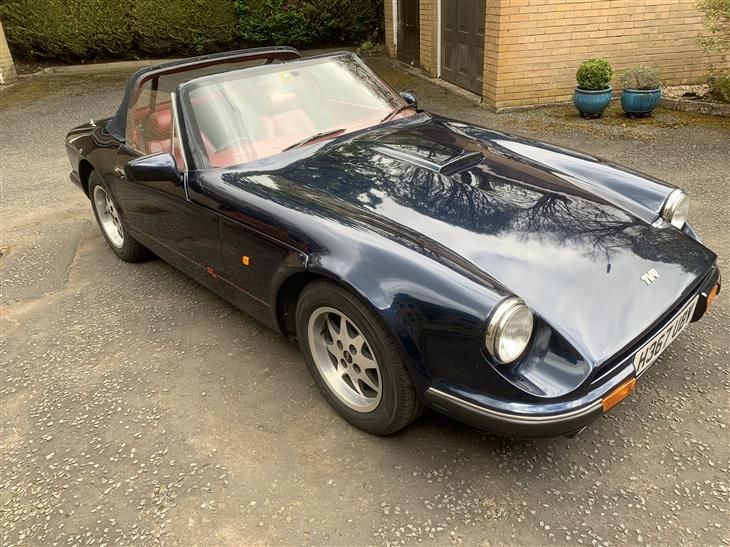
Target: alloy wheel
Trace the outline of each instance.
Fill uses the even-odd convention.
[[[320,307],[311,314],[308,323],[308,342],[315,365],[333,394],[343,403],[357,412],[366,413],[375,410],[380,402],[382,394],[382,378],[379,365],[373,352],[361,329],[346,315],[340,311],[330,307]]]
[[[100,225],[111,244],[120,249],[124,246],[124,233],[120,218],[116,207],[111,197],[105,189],[98,184],[94,189],[93,197],[94,205]]]

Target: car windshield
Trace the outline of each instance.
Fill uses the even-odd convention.
[[[410,110],[400,111],[406,103],[378,78],[365,64],[351,53],[268,65],[197,79],[180,87],[184,110],[204,164],[211,167],[227,167],[267,157],[298,146],[303,146],[378,124],[394,112],[394,117],[412,115]]]

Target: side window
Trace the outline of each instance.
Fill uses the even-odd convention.
[[[172,141],[173,121],[171,103],[171,93],[157,91],[157,81],[153,79],[146,82],[137,90],[134,102],[130,106],[127,116],[126,141],[128,146],[144,155],[171,151]]]

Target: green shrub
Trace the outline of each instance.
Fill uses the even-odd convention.
[[[377,38],[382,27],[383,0],[235,0],[236,11],[238,19],[238,36],[249,45],[289,45],[293,46],[328,45],[343,43],[353,44],[369,39]]]
[[[26,58],[46,57],[71,62],[104,58],[129,58],[137,56],[183,56],[213,52],[233,48],[242,40],[247,45],[287,45],[300,46],[362,43],[367,40],[376,41],[382,29],[383,0],[0,0],[0,18],[3,22],[7,39],[14,55]]]
[[[368,40],[367,40],[363,42],[362,43],[359,48],[360,53],[364,55],[368,55],[375,47],[375,43],[374,45],[372,41]]]
[[[721,102],[730,103],[730,73],[711,78],[709,82],[710,84],[710,94],[713,99]]]
[[[659,72],[656,68],[645,66],[640,66],[634,68],[628,69],[622,72],[620,76],[621,85],[624,89],[635,90],[653,90],[661,87],[661,82]]]
[[[291,5],[287,0],[265,0],[257,2],[250,0],[235,0],[238,33],[240,38],[248,44],[285,45],[298,46],[310,43],[315,36],[309,24],[300,7]]]
[[[708,53],[719,52],[726,61],[730,55],[730,0],[698,0],[698,8],[704,15],[704,25],[706,32],[699,38],[702,44]]]
[[[321,45],[342,43],[355,44],[367,40],[378,41],[381,31],[384,27],[383,19],[384,13],[383,0],[304,0],[300,3],[302,11],[310,24]]]
[[[28,58],[39,57],[57,58],[68,62],[101,58],[129,58],[141,54],[164,55],[189,55],[217,51],[231,47],[235,39],[235,16],[232,0],[134,0],[130,2],[111,0],[5,0],[0,6],[0,18],[3,22],[9,44],[15,55]]]
[[[91,0],[4,0],[0,5],[0,18],[3,22],[7,40],[16,56],[28,58],[49,57],[69,61],[99,57],[126,57],[131,54],[133,38],[130,28],[131,5],[125,1]]]
[[[133,29],[135,34],[137,47],[140,52],[157,56],[176,55],[196,55],[229,49],[235,44],[235,30],[236,20],[232,0],[134,0],[134,18]]]
[[[607,89],[613,76],[613,70],[609,62],[604,59],[588,59],[580,65],[576,73],[577,84],[580,89],[588,91],[595,91]]]

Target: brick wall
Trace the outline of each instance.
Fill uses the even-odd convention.
[[[420,65],[422,70],[428,75],[433,77],[437,76],[437,51],[438,25],[437,0],[420,0],[419,8],[420,30]]]
[[[705,75],[709,61],[720,62],[720,58],[708,59],[696,38],[702,30],[702,16],[696,9],[694,0],[491,0],[487,14],[488,48],[492,50],[485,54],[485,76],[484,101],[496,108],[570,100],[575,82],[575,70],[582,60],[593,57],[605,57],[612,63],[616,72],[631,66],[649,64],[658,67],[667,83],[674,84],[699,80]]]
[[[392,57],[396,55],[394,40],[393,14],[394,10],[394,0],[384,0],[384,7],[385,44],[388,55]]]
[[[0,24],[0,75],[2,78],[0,81],[0,85],[14,82],[17,78],[15,68],[6,40],[1,22]]]
[[[568,101],[572,97],[576,69],[582,60],[593,57],[605,57],[612,63],[617,74],[624,68],[649,63],[659,68],[665,81],[670,84],[693,82],[704,78],[710,63],[721,64],[721,56],[707,57],[698,41],[698,36],[703,30],[701,13],[696,10],[696,0],[487,0],[483,98],[486,104],[498,109],[523,105]],[[438,33],[437,0],[420,0],[420,64],[426,74],[435,77],[437,69],[437,43]],[[392,39],[392,18],[393,0],[386,0],[386,42]]]

